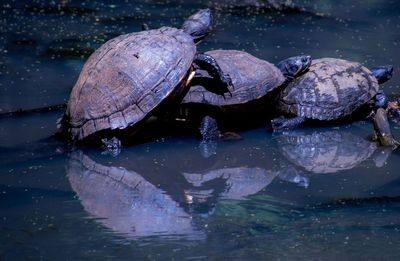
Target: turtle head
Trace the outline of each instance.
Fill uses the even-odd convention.
[[[202,9],[197,12],[189,17],[184,23],[182,27],[183,31],[184,31],[193,37],[195,43],[199,42],[211,32],[212,28],[212,17],[211,10],[209,9]]]
[[[310,67],[311,63],[311,56],[307,55],[303,55],[301,56],[296,56],[288,58],[278,63],[277,66],[281,71],[284,76],[288,79],[292,79],[302,74],[303,73]]]
[[[393,72],[393,66],[391,65],[385,65],[381,66],[373,67],[371,70],[372,73],[376,78],[379,84],[381,84],[387,81],[392,78]]]

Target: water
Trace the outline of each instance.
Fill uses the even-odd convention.
[[[320,127],[310,126],[280,135],[273,134],[265,127],[241,130],[242,140],[216,142],[205,155],[199,138],[193,133],[168,132],[151,141],[124,148],[116,158],[95,148],[72,148],[51,137],[56,130],[55,123],[63,111],[56,107],[49,111],[35,109],[65,103],[88,55],[105,41],[120,34],[139,30],[144,22],[153,27],[165,25],[179,26],[186,17],[198,9],[214,4],[189,1],[139,1],[124,3],[113,1],[11,1],[1,5],[0,76],[0,260],[97,260],[231,259],[235,260],[298,259],[369,259],[398,260],[400,244],[399,194],[400,176],[400,152],[380,148],[366,138],[372,133],[372,124],[367,121]],[[248,14],[235,10],[215,12],[215,30],[199,47],[200,51],[219,48],[241,49],[273,62],[298,54],[309,54],[315,57],[337,57],[358,61],[368,66],[391,63],[395,66],[395,76],[382,87],[392,97],[398,97],[400,80],[399,67],[400,4],[396,1],[296,1],[310,12],[253,12]],[[398,126],[393,124],[394,135],[400,137]]]

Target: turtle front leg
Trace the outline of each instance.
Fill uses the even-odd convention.
[[[374,100],[375,98],[375,109],[381,108],[386,109],[388,108],[389,104],[389,100],[385,93],[384,94],[383,90],[378,90],[377,95],[376,93]]]
[[[211,91],[215,92],[215,93],[223,95],[224,93],[229,92],[230,93],[229,87],[233,88],[232,81],[229,75],[228,74],[224,74],[221,69],[216,60],[212,57],[208,55],[198,53],[195,57],[193,62],[201,69],[207,71],[210,76],[214,78],[215,84],[214,84],[216,89],[213,88]]]
[[[297,116],[299,117],[290,118],[286,118],[282,116],[271,120],[271,124],[274,131],[280,131],[286,129],[291,129],[296,127],[301,124],[305,121],[305,117]]]
[[[384,109],[387,111],[400,109],[400,105],[399,100],[394,101],[390,101],[386,94],[382,91],[384,90],[379,90],[374,98],[375,102],[375,109],[383,108]]]

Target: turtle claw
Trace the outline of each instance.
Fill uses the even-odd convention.
[[[230,88],[234,88],[232,81],[232,80],[229,74],[223,74],[221,77],[222,82],[226,85],[227,88],[232,87]],[[229,90],[228,88],[228,92],[230,92]]]
[[[221,74],[220,80],[221,82],[221,87],[223,88],[223,92],[222,95],[224,98],[225,100],[225,93],[229,93],[229,94],[232,99],[232,94],[230,90],[234,88],[231,77],[230,78],[229,74]]]

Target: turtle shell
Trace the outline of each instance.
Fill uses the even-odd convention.
[[[285,78],[277,67],[266,61],[257,58],[246,52],[234,50],[213,50],[205,53],[213,57],[221,68],[224,74],[228,74],[231,78],[233,87],[228,87],[232,95],[226,94],[225,96],[216,94],[209,91],[203,86],[199,85],[191,87],[187,94],[182,101],[184,103],[200,103],[218,106],[222,106],[243,104],[256,99],[263,97],[269,92],[280,86],[284,83]],[[211,77],[204,71],[199,70],[199,77]]]
[[[379,86],[377,80],[370,70],[358,63],[334,58],[322,58],[313,60],[308,72],[299,77],[295,78],[280,94],[279,105],[279,109],[283,112],[312,119],[325,120],[334,120],[350,114],[358,108],[366,103],[377,93]]]
[[[196,47],[191,37],[183,31],[175,28],[165,27],[158,29],[122,35],[108,41],[93,53],[83,67],[78,80],[72,90],[66,113],[71,134],[73,139],[82,139],[96,132],[107,129],[123,129],[133,125],[147,118],[154,109],[165,99],[173,93],[177,94],[183,91],[184,84],[180,84],[186,76],[191,67],[196,51]]]
[[[291,162],[298,166],[302,167],[306,170],[315,173],[332,173],[354,168],[372,155],[377,148],[376,143],[365,140],[365,139],[351,133],[332,130],[333,131],[317,131],[310,133],[293,133],[281,136],[277,139],[280,152]]]

